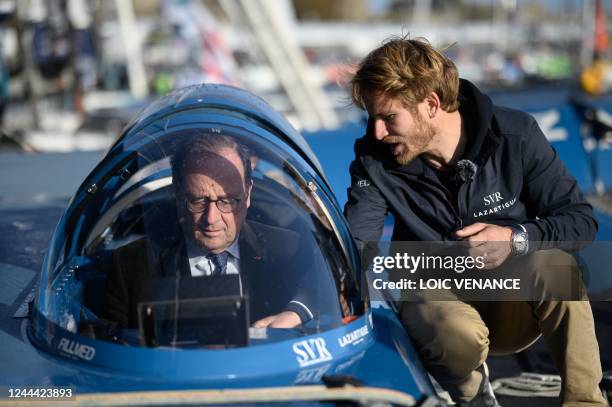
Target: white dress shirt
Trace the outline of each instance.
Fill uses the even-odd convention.
[[[209,254],[202,249],[188,244],[187,247],[187,252],[189,259],[189,264],[192,277],[203,276],[210,276],[216,271],[215,266],[211,260],[205,256]],[[239,274],[239,263],[240,257],[237,239],[224,251],[228,252],[228,260],[225,274]]]

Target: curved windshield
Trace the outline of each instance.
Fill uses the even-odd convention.
[[[134,346],[183,348],[200,347],[217,348],[242,347],[308,335],[337,327],[356,316],[357,310],[351,301],[358,298],[344,252],[314,180],[299,168],[301,161],[264,139],[248,132],[212,129],[195,131],[168,132],[148,143],[136,144],[121,164],[96,185],[97,192],[85,205],[77,227],[82,238],[72,240],[68,230],[65,245],[78,245],[77,256],[58,256],[55,264],[50,265],[39,306],[46,318],[72,332],[93,338]]]

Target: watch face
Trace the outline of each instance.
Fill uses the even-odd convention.
[[[512,236],[512,249],[513,253],[518,255],[525,254],[528,250],[528,242],[527,238],[526,233],[522,232],[514,232]]]

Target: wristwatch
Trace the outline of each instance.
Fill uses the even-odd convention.
[[[519,256],[523,255],[527,253],[529,249],[528,233],[526,228],[520,224],[514,225],[507,225],[512,229],[511,240],[511,254],[514,256]]]

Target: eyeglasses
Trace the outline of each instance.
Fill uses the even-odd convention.
[[[242,199],[227,197],[225,198],[220,198],[216,200],[212,200],[207,198],[203,198],[194,200],[186,199],[186,206],[189,211],[193,213],[200,213],[206,211],[211,203],[215,203],[220,212],[225,213],[233,213],[237,208]]]

